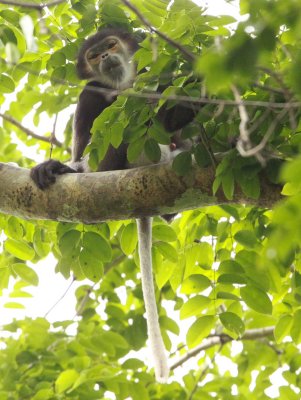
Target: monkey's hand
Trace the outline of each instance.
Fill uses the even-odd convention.
[[[31,169],[30,176],[39,189],[43,190],[48,188],[51,185],[55,183],[57,175],[61,175],[67,173],[76,173],[77,171],[65,165],[58,161],[50,159],[50,160],[44,162],[38,165]]]

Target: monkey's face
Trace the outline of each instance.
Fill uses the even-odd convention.
[[[114,88],[124,88],[131,85],[131,82],[135,75],[135,66],[131,59],[132,54],[130,52],[126,44],[121,41],[117,36],[109,36],[104,39],[87,50],[86,55],[86,60],[95,78],[107,85]]]

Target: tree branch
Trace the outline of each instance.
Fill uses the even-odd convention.
[[[66,2],[66,0],[54,0],[47,2],[39,4],[36,4],[34,3],[15,0],[0,0],[0,4],[10,5],[12,6],[16,6],[24,8],[29,8],[38,10],[42,10],[44,8],[48,7],[52,7],[59,4]]]
[[[136,14],[143,24],[152,32],[154,32],[172,46],[178,50],[184,55],[187,60],[192,62],[196,60],[196,56],[183,46],[169,37],[165,34],[154,27],[151,24],[137,8],[128,0],[121,0],[124,5],[125,5]]]
[[[63,143],[57,140],[55,136],[53,134],[49,137],[42,136],[37,134],[31,130],[25,127],[18,121],[14,118],[6,114],[0,113],[0,117],[9,122],[21,130],[28,136],[30,136],[38,140],[53,144],[54,144],[58,147],[63,147]],[[66,152],[70,153],[71,151],[70,149],[66,148]]]
[[[231,201],[227,200],[221,190],[216,195],[212,196],[212,186],[215,176],[214,168],[210,167],[201,169],[194,164],[190,173],[184,177],[180,177],[174,172],[169,164],[160,164],[127,170],[103,172],[68,174],[58,177],[56,184],[44,192],[36,188],[29,175],[29,170],[2,163],[0,163],[0,212],[25,218],[56,220],[70,222],[96,223],[106,220],[118,220],[136,218],[144,216],[159,215],[178,212],[203,206],[232,203],[254,204],[265,207],[270,207],[281,198],[281,187],[271,184],[262,176],[261,181],[261,195],[259,200],[249,199],[237,188]]]
[[[200,105],[210,104],[219,106],[221,110],[226,106],[237,107],[241,105],[253,107],[260,107],[272,109],[285,109],[287,110],[293,108],[300,109],[301,105],[301,101],[283,102],[256,100],[227,100],[220,98],[197,97],[181,95],[169,95],[167,96],[159,93],[146,91],[134,91],[132,88],[125,91],[102,88],[98,87],[86,86],[83,84],[75,83],[62,79],[51,77],[46,73],[38,73],[27,66],[15,63],[10,63],[10,65],[15,67],[32,75],[41,77],[51,80],[56,83],[69,87],[75,87],[79,89],[84,89],[92,92],[101,93],[105,95],[116,96],[121,94],[124,96],[136,98],[142,98],[150,100],[159,100],[174,101],[190,104],[202,104]],[[9,65],[7,61],[0,57],[0,63],[7,65]],[[219,109],[217,115],[219,115],[220,111]]]
[[[217,345],[221,345],[235,340],[227,335],[223,334],[221,335],[213,336],[206,340],[206,342],[189,351],[182,357],[171,366],[170,369],[173,370],[180,366],[189,359],[197,355],[202,351]],[[263,338],[271,335],[274,331],[274,327],[267,327],[265,328],[257,329],[253,329],[246,331],[242,337],[238,340],[242,341],[247,340],[253,340]]]

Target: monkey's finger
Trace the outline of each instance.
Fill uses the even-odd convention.
[[[55,170],[56,174],[61,175],[67,173],[76,173],[77,171],[68,166],[65,165],[63,166],[56,171]]]
[[[35,167],[30,171],[30,175],[32,179],[36,185],[39,189],[44,190],[46,187],[45,183],[44,174],[41,170],[40,165],[36,167]]]
[[[38,169],[38,187],[43,190],[47,189],[50,185],[55,183],[56,179],[55,175],[54,175],[52,170],[46,166],[40,166],[42,167]]]

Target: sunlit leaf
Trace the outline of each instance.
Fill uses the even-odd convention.
[[[220,321],[227,330],[234,338],[239,338],[237,337],[242,336],[245,330],[245,326],[243,322],[239,316],[238,315],[231,312],[224,312],[220,314],[219,315]]]
[[[39,282],[39,278],[37,274],[33,269],[29,267],[25,264],[20,263],[16,263],[12,265],[12,268],[17,275],[26,282],[35,286],[37,286]]]
[[[241,288],[240,291],[241,296],[248,306],[258,312],[266,314],[271,314],[272,312],[272,303],[268,295],[263,291],[254,286],[252,286],[248,285],[248,286]]]
[[[200,295],[196,295],[188,300],[189,301],[185,302],[180,311],[180,315],[181,319],[189,318],[189,317],[193,316],[197,316],[205,309],[210,305],[211,301],[208,297]]]
[[[61,372],[55,382],[55,389],[58,394],[60,394],[64,392],[73,385],[79,376],[79,374],[76,370],[72,369],[68,369],[62,372]]]
[[[215,323],[216,317],[211,315],[207,315],[209,316],[203,316],[198,318],[192,325],[189,329],[187,335],[187,343],[190,349],[196,346],[202,342],[202,340],[208,336],[213,328]]]
[[[120,241],[121,248],[123,252],[127,255],[128,255],[132,254],[136,247],[137,243],[137,228],[135,223],[131,223],[127,225],[123,229]]]
[[[35,251],[34,250],[29,244],[24,241],[12,239],[7,239],[5,243],[5,249],[10,253],[16,257],[22,260],[31,260],[33,259],[35,255]]]

